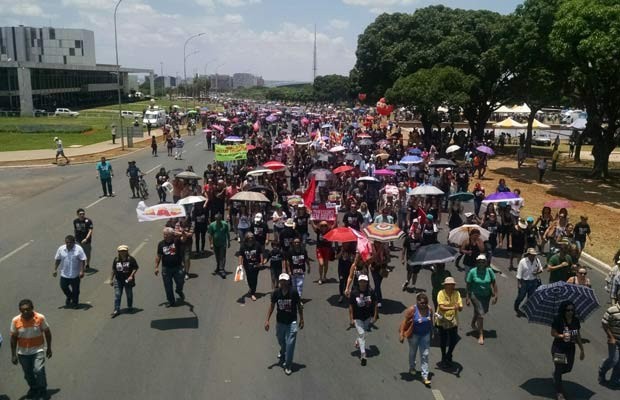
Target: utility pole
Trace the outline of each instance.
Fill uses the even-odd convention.
[[[121,139],[121,150],[124,150],[123,120],[122,111],[121,91],[120,80],[120,67],[118,57],[117,31],[117,21],[116,17],[118,8],[122,1],[123,0],[119,0],[116,5],[114,11],[114,27],[115,47],[115,51],[117,79],[118,106],[119,108],[119,120]]]
[[[313,84],[316,77],[317,67],[317,55],[316,36],[316,23],[314,26],[314,39],[313,58]]]

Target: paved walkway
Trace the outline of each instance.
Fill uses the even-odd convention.
[[[56,153],[54,149],[39,149],[37,150],[28,150],[0,152],[0,163],[7,162],[22,162],[41,160],[47,160],[55,158]],[[85,145],[80,147],[65,147],[65,155],[69,158],[101,153],[121,148],[121,142],[119,137],[114,145],[110,140],[89,145]],[[145,131],[142,138],[138,137],[133,138],[133,144],[152,139]],[[162,129],[156,129],[151,131],[158,139],[158,143],[161,143]],[[126,149],[127,147],[127,141],[125,140]]]

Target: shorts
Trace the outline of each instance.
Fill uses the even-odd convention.
[[[418,274],[421,270],[422,265],[410,265],[409,261],[408,263],[407,261],[407,272],[410,273]]]
[[[327,248],[316,248],[316,253],[317,261],[329,261],[331,258],[332,250],[333,249],[325,247]]]
[[[471,301],[474,307],[474,313],[479,316],[483,317],[488,313],[489,309],[490,301],[491,297],[476,297],[476,296],[472,294],[471,297]]]

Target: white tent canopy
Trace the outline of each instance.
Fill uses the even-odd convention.
[[[524,128],[528,126],[526,124],[522,124],[516,121],[509,117],[502,121],[495,124],[494,123],[494,127],[499,128]]]

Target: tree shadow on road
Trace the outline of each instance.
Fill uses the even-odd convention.
[[[380,314],[384,314],[388,315],[393,314],[399,314],[403,312],[407,308],[402,302],[383,298],[381,304],[382,302],[382,306],[380,309]]]
[[[519,386],[531,395],[548,398],[555,398],[555,392],[553,380],[552,378],[531,378]],[[589,389],[575,382],[563,380],[563,387],[569,398],[582,399],[588,399],[593,398],[596,394]]]

